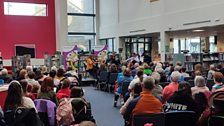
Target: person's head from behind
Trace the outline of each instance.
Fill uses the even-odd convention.
[[[200,71],[201,73],[202,69],[202,65],[200,64],[196,64],[194,67],[195,72],[196,71]]]
[[[56,71],[55,70],[51,70],[49,74],[50,77],[55,78],[56,74]]]
[[[96,124],[91,121],[83,121],[77,126],[98,126]]]
[[[191,88],[190,84],[188,82],[184,81],[180,83],[178,88],[178,92],[183,92],[181,93],[187,94],[191,96],[192,95]]]
[[[70,98],[79,98],[83,97],[84,93],[82,88],[80,87],[74,86],[71,90]]]
[[[131,70],[128,68],[126,68],[123,73],[123,76],[130,77],[131,75]]]
[[[43,81],[41,87],[41,92],[46,92],[53,91],[54,85],[54,83],[53,78],[49,77],[46,77]]]
[[[62,88],[61,86],[62,89],[69,88],[71,83],[69,79],[64,79],[62,83]]]
[[[27,74],[27,71],[25,69],[21,69],[23,70],[20,70],[19,75],[20,78],[24,78],[24,80]]]
[[[177,71],[173,71],[171,75],[171,81],[174,82],[178,82],[178,81],[180,77],[180,73]]]
[[[186,68],[184,67],[181,68],[181,73],[185,73],[186,72]]]
[[[143,90],[148,90],[149,91],[153,90],[153,89],[155,86],[155,81],[153,77],[149,76],[148,76],[144,78],[143,81],[142,86]]]
[[[222,83],[224,77],[222,73],[220,72],[215,72],[213,75],[214,82],[217,83]]]
[[[201,71],[198,71],[198,70],[194,72],[195,76],[202,76],[202,75]]]
[[[1,70],[1,74],[4,75],[8,75],[8,70],[4,68]]]
[[[27,73],[28,72],[33,71],[33,67],[31,66],[26,66]]]
[[[63,77],[64,73],[64,69],[60,68],[56,71],[58,72],[55,74],[59,77]]]
[[[155,85],[159,84],[160,82],[161,77],[159,73],[157,72],[153,72],[151,76],[155,79]]]
[[[206,86],[205,79],[203,76],[196,76],[194,80],[194,82],[195,86],[199,87],[203,87]]]
[[[138,97],[142,91],[142,87],[140,83],[136,83],[138,84],[135,84],[133,91],[134,91],[134,97]]]
[[[23,101],[22,100],[23,93],[22,88],[19,82],[17,81],[11,81],[8,88],[8,94],[5,101],[5,110],[12,109],[14,109],[22,105]]]
[[[27,76],[28,76],[29,79],[34,79],[35,75],[36,74],[32,71],[29,71]]]
[[[180,66],[181,68],[182,64],[181,61],[177,61],[176,64],[176,66]]]
[[[137,71],[137,76],[140,80],[141,83],[143,80],[143,76],[144,72],[142,70],[138,70],[140,71]]]
[[[22,86],[23,92],[24,93],[28,92],[27,91],[27,88],[28,84],[26,80],[24,79],[19,81],[21,86]]]
[[[209,68],[211,70],[215,71],[215,65],[213,64],[211,64]]]
[[[37,85],[32,85],[31,93],[38,93],[40,87]]]

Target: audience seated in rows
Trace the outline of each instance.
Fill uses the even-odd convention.
[[[198,116],[199,114],[198,107],[195,101],[193,100],[192,95],[190,84],[187,82],[182,82],[179,84],[178,91],[175,91],[173,95],[169,98],[165,104],[164,109],[165,112],[172,111],[193,111],[197,113]]]
[[[156,97],[151,94],[153,93],[151,93],[153,89],[155,84],[155,79],[154,81],[153,77],[148,77],[144,78],[142,86],[142,91],[139,97],[136,98],[131,101],[127,107],[127,109],[125,113],[124,114],[124,118],[128,125],[131,125],[131,118],[133,115],[145,113],[157,113],[161,112],[162,108],[162,104]]]

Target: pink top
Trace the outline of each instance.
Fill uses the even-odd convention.
[[[179,84],[175,82],[171,82],[170,84],[165,87],[162,93],[164,100],[166,101],[172,96],[174,92],[178,90]]]

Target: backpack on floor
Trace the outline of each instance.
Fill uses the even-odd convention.
[[[69,99],[69,100],[66,98],[64,98],[63,101],[61,101],[56,111],[56,117],[58,126],[59,125],[67,126],[71,124],[75,121],[74,118],[72,109],[72,105],[71,103],[72,99]]]

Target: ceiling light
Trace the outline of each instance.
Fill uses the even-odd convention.
[[[194,32],[199,32],[206,31],[201,29],[197,29],[195,30],[191,30]]]

